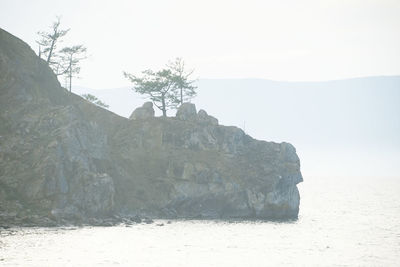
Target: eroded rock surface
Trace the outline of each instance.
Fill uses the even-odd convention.
[[[129,118],[130,119],[132,120],[143,119],[141,120],[146,119],[153,118],[155,113],[152,102],[147,102],[143,104],[142,107],[136,108],[133,112]]]
[[[209,124],[214,125],[218,125],[218,119],[215,118],[215,117],[208,115],[206,111],[202,109],[198,111],[197,118],[197,119],[199,123]]]
[[[297,218],[300,198],[296,185],[302,181],[299,159],[293,146],[287,143],[276,143],[255,140],[236,127],[219,126],[217,120],[201,109],[197,114],[195,105],[186,103],[178,110],[176,118],[157,118],[151,105],[147,103],[128,120],[89,103],[63,89],[44,61],[39,59],[24,42],[0,29],[0,223],[22,224],[26,221],[32,221],[40,225],[50,225],[60,220],[99,222],[95,218],[110,218],[114,216],[144,216],[156,218],[235,218],[290,219]]]
[[[192,103],[183,103],[178,109],[176,114],[176,118],[186,121],[193,121],[197,119],[197,113],[195,105]]]

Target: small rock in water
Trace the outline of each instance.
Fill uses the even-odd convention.
[[[142,221],[147,224],[151,224],[155,222],[153,220],[149,218],[146,218]]]
[[[137,215],[133,217],[132,216],[131,220],[136,223],[141,223],[142,221],[142,219]]]

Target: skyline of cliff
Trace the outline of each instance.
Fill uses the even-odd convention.
[[[388,77],[366,77],[342,80],[321,82],[283,82],[260,79],[200,79],[197,83],[198,87],[198,95],[193,101],[199,108],[203,108],[212,115],[218,117],[222,124],[238,126],[257,139],[276,141],[287,141],[295,144],[302,159],[302,169],[307,175],[320,176],[398,176],[400,163],[400,120],[398,116],[400,109],[398,102],[400,98],[400,76],[390,76]],[[111,105],[109,110],[128,118],[132,111],[146,100],[128,87],[95,90],[76,86],[73,91],[75,94],[92,93]],[[169,111],[169,115],[174,116],[176,111]]]

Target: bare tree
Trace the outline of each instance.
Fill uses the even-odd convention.
[[[63,48],[60,52],[61,55],[63,68],[65,69],[65,74],[68,81],[69,89],[70,93],[72,89],[72,78],[77,76],[76,75],[80,73],[80,68],[79,64],[81,60],[86,59],[86,53],[87,49],[82,45],[75,45],[75,46]]]

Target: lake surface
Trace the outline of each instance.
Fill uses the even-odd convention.
[[[17,228],[0,231],[0,266],[247,266],[400,266],[400,178],[361,178],[305,177],[305,183],[299,185],[301,196],[300,216],[298,221],[285,223],[269,222],[180,221],[173,221],[169,224],[165,221],[157,221],[154,225],[141,224],[130,226],[66,228]]]

